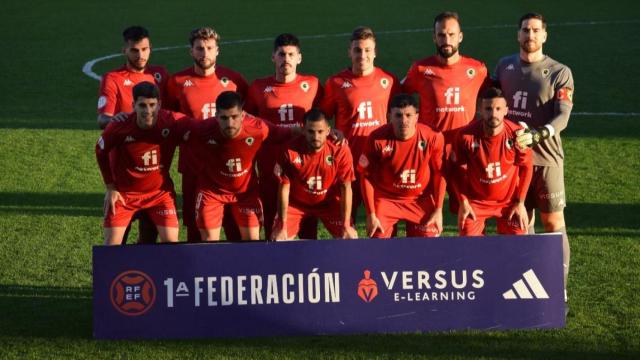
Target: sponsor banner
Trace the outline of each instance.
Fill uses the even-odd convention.
[[[93,247],[93,267],[94,337],[105,339],[140,338],[189,338],[409,332],[466,329],[496,330],[503,329],[555,328],[564,326],[561,234],[540,235],[516,236],[339,240],[205,244],[141,245],[111,247],[99,246]]]

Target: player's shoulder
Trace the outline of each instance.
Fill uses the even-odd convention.
[[[464,126],[458,129],[456,135],[457,138],[463,137],[467,137],[471,136],[472,137],[482,133],[482,122],[476,119],[475,119],[471,121],[471,122]]]
[[[506,69],[511,70],[512,70],[516,67],[520,67],[520,58],[518,53],[509,55],[503,57],[498,60],[496,68],[498,71]]]
[[[543,62],[542,66],[551,70],[552,73],[559,73],[566,74],[571,77],[571,69],[566,65],[554,59],[547,55],[543,61]]]
[[[110,80],[114,80],[120,78],[125,77],[128,71],[125,65],[122,66],[111,70],[102,75],[102,81],[105,82]]]
[[[506,131],[511,134],[511,133],[515,134],[516,131],[524,128],[518,123],[509,119],[505,118],[503,122]]]
[[[376,72],[376,76],[380,78],[390,78],[395,81],[398,81],[396,75],[386,70],[379,67],[375,67],[374,71]]]
[[[194,76],[195,74],[193,67],[190,66],[190,67],[185,68],[173,74],[171,77],[177,79],[181,79],[181,78]]]
[[[353,73],[349,70],[351,69],[344,69],[332,75],[330,75],[327,79],[327,85],[341,85],[346,81],[350,81],[353,77]]]
[[[425,138],[436,139],[436,140],[440,138],[444,139],[442,133],[434,129],[429,125],[422,123],[417,123],[416,126],[417,131],[420,135],[421,137]]]
[[[383,125],[382,125],[377,128],[370,133],[369,138],[373,140],[381,140],[394,137],[393,129],[392,124],[388,123]]]
[[[165,67],[161,65],[148,65],[145,69],[144,73],[152,75],[157,82],[160,82],[169,78],[169,73]]]
[[[482,61],[468,56],[461,56],[461,63],[465,66],[474,68],[478,71],[482,71],[487,72],[486,64]]]
[[[311,87],[316,87],[318,86],[320,81],[319,80],[316,76],[308,74],[298,74],[296,81],[301,84],[306,83]]]
[[[275,85],[276,81],[275,76],[271,75],[272,76],[260,77],[262,78],[257,78],[251,82],[250,87],[251,89],[256,90],[264,91],[265,88]]]
[[[221,65],[216,65],[215,73],[221,79],[225,77],[228,78],[233,81],[240,81],[238,80],[246,81],[241,73],[225,66]]]

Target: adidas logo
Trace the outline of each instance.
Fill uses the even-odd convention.
[[[190,80],[186,80],[183,85],[183,87],[190,87],[194,86],[193,82]]]
[[[274,92],[273,91],[273,87],[271,86],[266,86],[263,92],[266,93]]]
[[[532,269],[529,270],[522,274],[523,278],[513,283],[513,288],[503,293],[503,298],[507,300],[524,299],[549,299],[549,296]]]
[[[427,68],[424,72],[423,74],[426,76],[435,76],[435,72],[430,68]]]
[[[135,140],[135,138],[131,136],[127,136],[124,141],[126,143],[134,142]]]
[[[513,64],[509,64],[506,68],[506,70],[513,71],[515,69]]]
[[[125,85],[123,86],[130,86],[134,83],[129,79],[125,79],[123,84]]]
[[[345,89],[343,88],[350,88],[354,86],[349,82],[347,81],[344,81],[341,87],[341,88]]]

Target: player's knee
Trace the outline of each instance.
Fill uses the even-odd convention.
[[[565,222],[563,212],[556,212],[552,213],[542,213],[541,216],[544,228],[546,232],[557,232],[562,231],[565,227]]]

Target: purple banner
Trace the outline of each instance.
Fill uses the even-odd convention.
[[[334,240],[280,242],[119,246],[113,247],[97,246],[93,248],[93,267],[94,337],[105,339],[141,338],[187,338],[408,332],[465,329],[495,330],[500,329],[555,328],[564,326],[562,251],[560,234],[546,235],[390,239]]]

